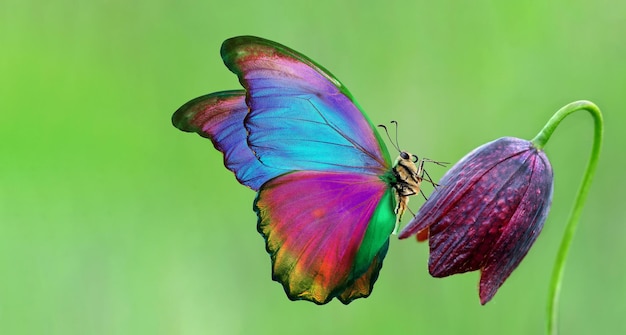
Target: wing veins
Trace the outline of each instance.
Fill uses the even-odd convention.
[[[321,112],[317,109],[315,105],[309,97],[305,100],[307,100],[320,116],[328,126],[345,139],[350,143],[351,143],[354,148],[364,153],[375,161],[379,163],[383,168],[384,166],[375,155],[366,150],[360,145],[345,134],[335,126],[331,124]]]
[[[335,163],[318,161],[310,160],[302,160],[304,159],[298,161],[304,162],[317,163],[321,164],[334,166],[348,168],[363,168],[363,166],[361,165],[355,165],[357,166],[350,165],[346,165]],[[256,156],[259,161],[264,165],[270,167],[272,166],[270,165],[265,164],[259,156]],[[270,149],[270,147],[262,147],[266,149]],[[367,173],[365,174],[369,174],[371,173]]]
[[[289,139],[287,140],[282,141],[285,142],[310,142],[319,143],[337,146],[351,148],[352,146],[350,145],[332,142],[325,141],[319,140],[298,139]],[[266,147],[256,144],[255,143],[255,147],[260,147],[265,148],[267,149],[272,147]],[[270,142],[271,144],[271,141],[264,141],[266,142]]]

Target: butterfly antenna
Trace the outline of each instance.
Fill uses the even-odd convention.
[[[397,151],[399,152],[401,151],[396,143],[394,143],[390,136],[387,128],[385,125],[379,124],[378,127],[383,128],[389,140]],[[397,123],[396,125],[396,138],[397,136]],[[391,121],[392,123],[396,121]],[[397,143],[397,138],[396,141]]]
[[[399,150],[397,151],[402,151],[399,149],[400,147],[398,139],[398,122],[394,120],[393,120],[389,122],[395,124],[395,132],[396,148]]]

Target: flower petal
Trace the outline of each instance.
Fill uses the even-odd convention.
[[[431,196],[420,209],[418,213],[402,230],[399,235],[400,240],[406,238],[426,228],[436,222],[440,221],[443,216],[473,187],[478,178],[479,178],[501,161],[506,159],[511,156],[511,153],[517,153],[529,148],[530,142],[510,137],[503,137],[483,145],[475,149],[466,155],[447,172],[438,183],[442,186],[437,187]]]
[[[495,244],[493,249],[487,257],[485,265],[481,270],[481,276],[479,288],[480,301],[483,305],[493,297],[499,288],[525,256],[541,231],[551,204],[553,188],[553,173],[548,158],[543,152],[539,152],[535,150],[531,157],[530,168],[532,172],[529,185],[520,204],[511,219],[510,223],[505,226],[500,238]]]
[[[527,188],[531,175],[527,161],[530,157],[528,148],[525,152],[512,156],[496,165],[474,182],[474,187],[468,190],[459,202],[439,221],[430,227],[430,245],[429,272],[436,277],[442,277],[454,274],[480,269],[522,200],[523,194],[518,190]]]

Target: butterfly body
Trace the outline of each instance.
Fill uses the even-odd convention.
[[[282,284],[288,297],[293,300],[308,300],[318,304],[324,304],[336,297],[345,304],[370,294],[389,246],[389,237],[406,207],[408,196],[419,192],[420,170],[411,159],[412,155],[403,152],[392,167],[388,152],[380,136],[344,86],[329,72],[305,56],[277,43],[256,37],[244,36],[225,40],[221,52],[225,65],[236,74],[245,90],[216,92],[191,100],[173,113],[172,122],[177,128],[209,138],[217,149],[223,153],[225,166],[233,172],[239,182],[258,192],[253,206],[258,218],[257,228],[264,238],[272,261],[272,278]]]
[[[420,190],[424,172],[423,168],[424,160],[420,161],[416,156],[402,150],[396,160],[392,169],[395,177],[395,182],[392,183],[393,186],[397,204],[394,212],[396,213],[397,217],[395,232],[401,219],[403,214],[408,208],[409,197],[418,194]]]

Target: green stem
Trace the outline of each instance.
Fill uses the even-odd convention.
[[[575,233],[576,229],[597,165],[603,138],[603,118],[600,110],[594,103],[587,101],[576,101],[565,106],[558,110],[534,139],[531,141],[540,151],[545,145],[556,128],[565,117],[574,112],[580,110],[586,110],[590,112],[594,120],[594,139],[591,153],[582,182],[579,188],[578,193],[563,236],[554,265],[548,296],[547,309],[547,333],[551,335],[556,335],[558,331],[558,307],[562,281],[566,259]]]

